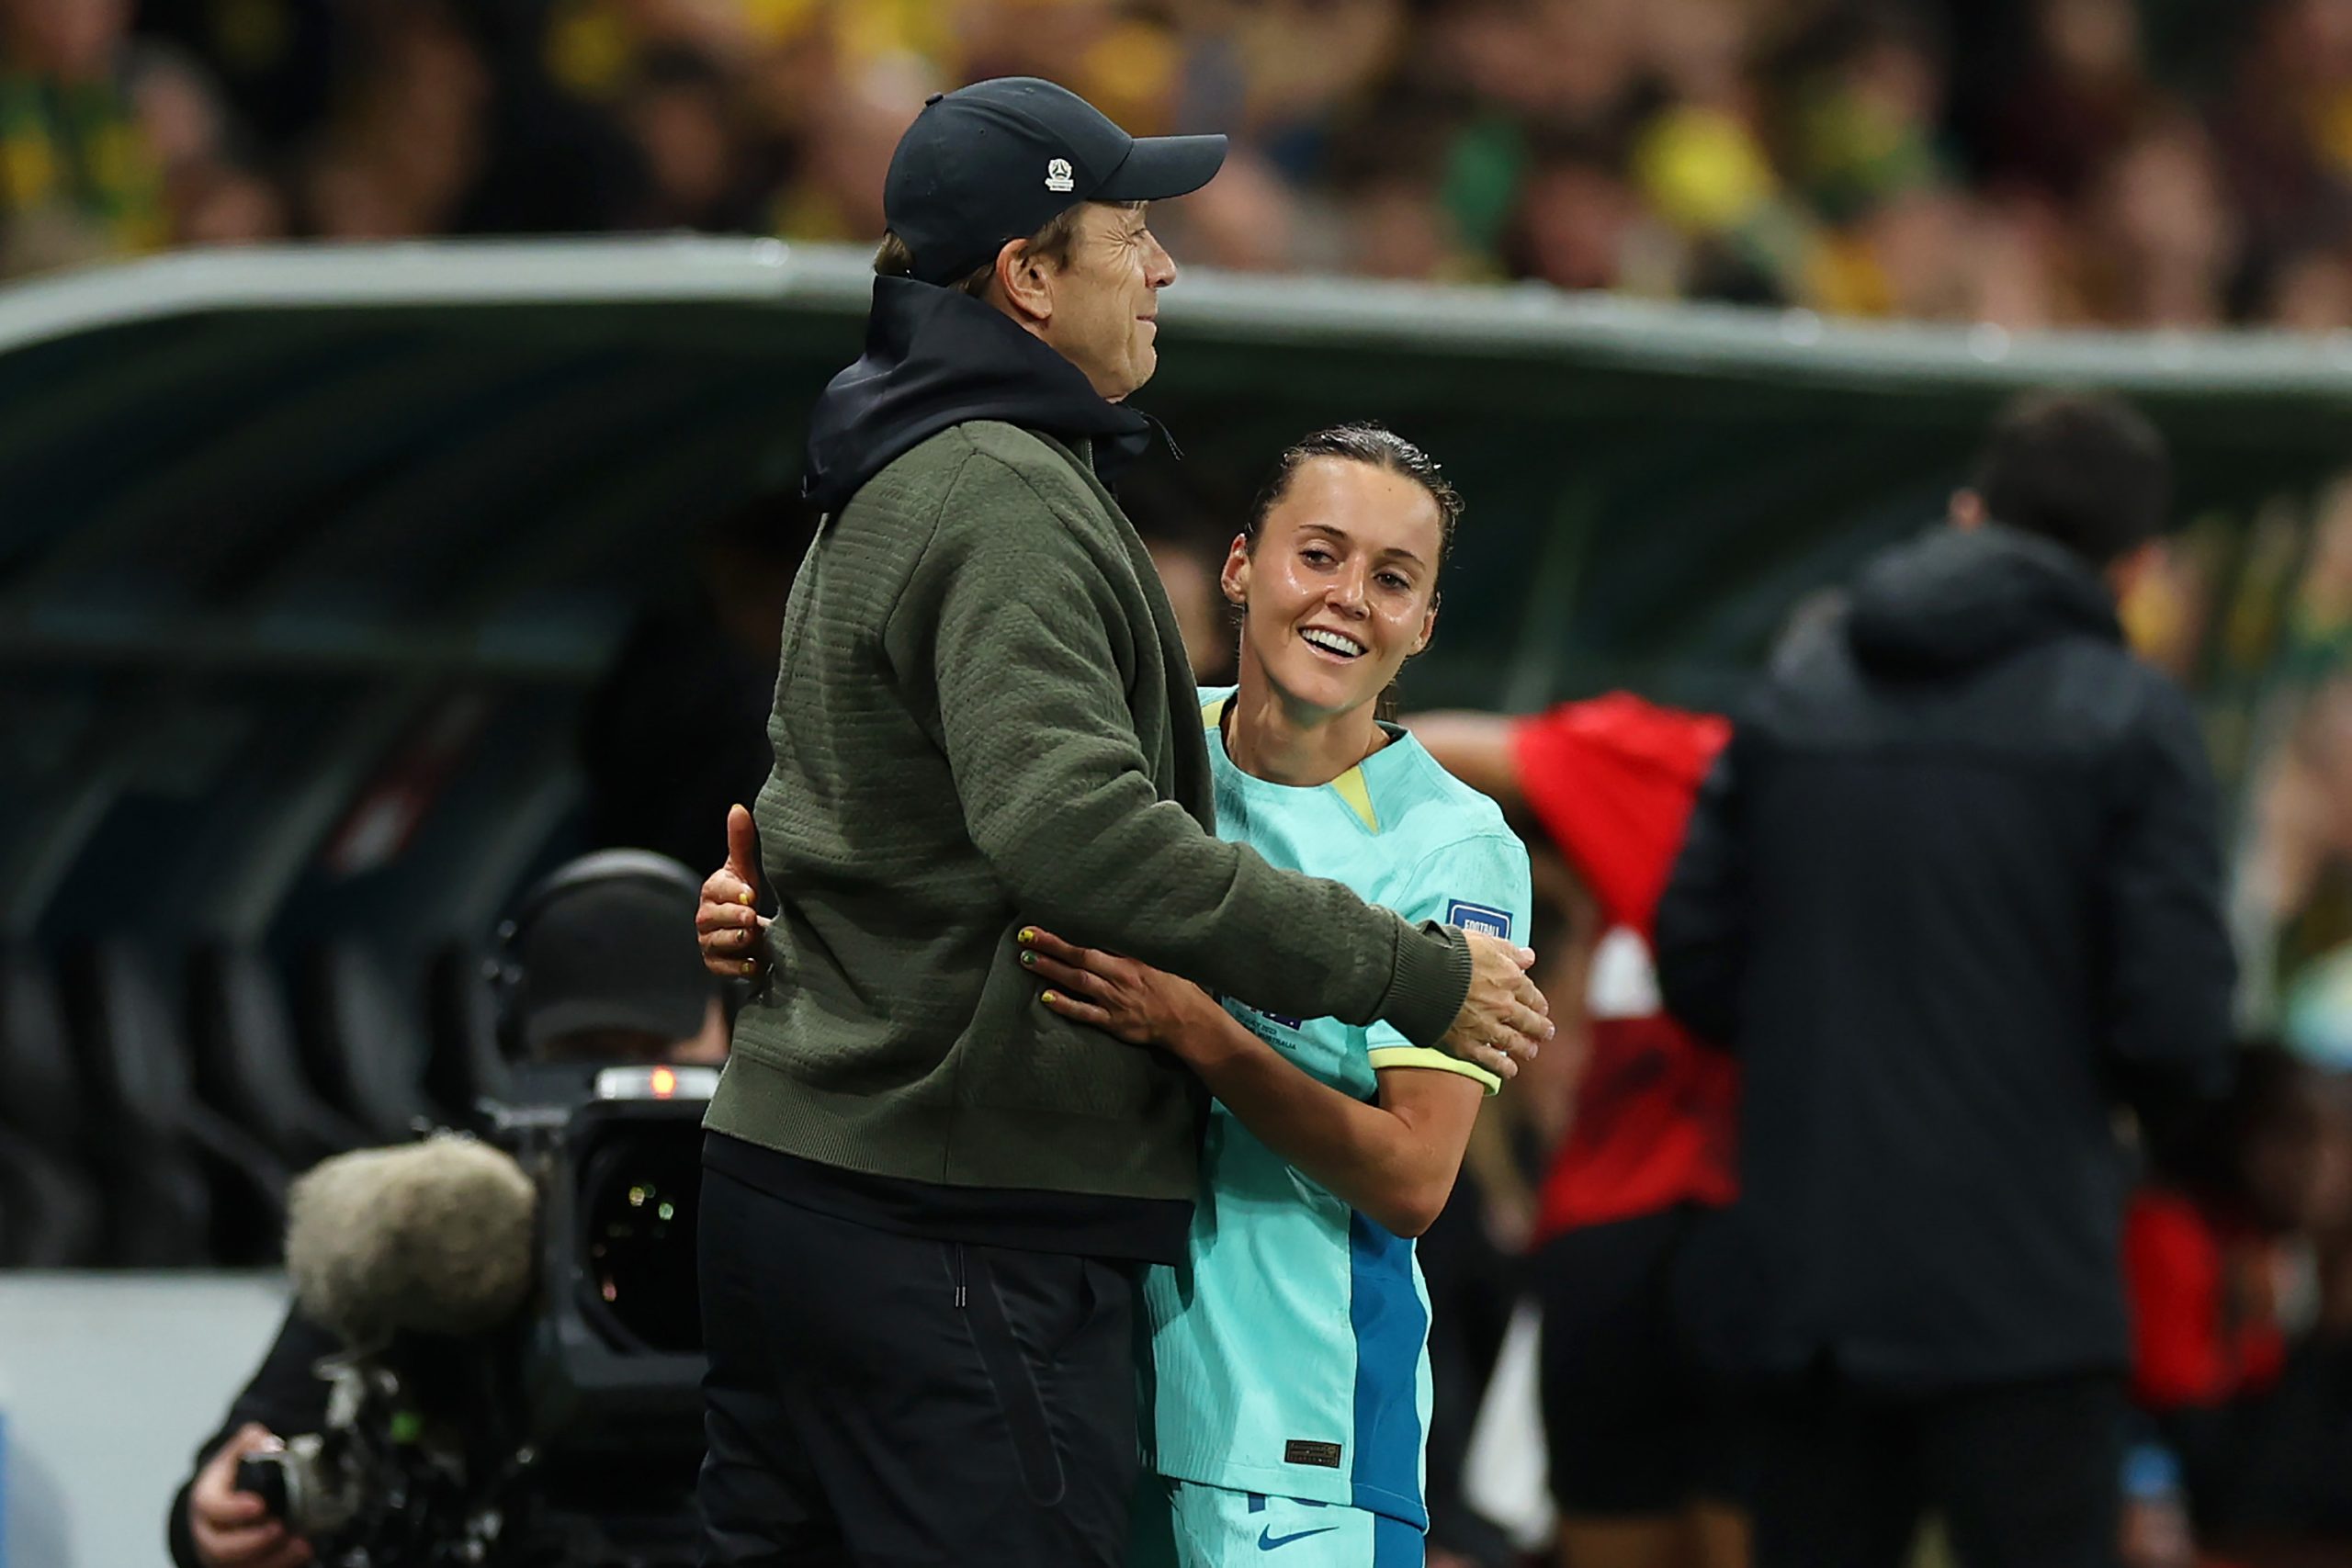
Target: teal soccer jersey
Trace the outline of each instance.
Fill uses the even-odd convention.
[[[1410,1244],[1361,1214],[1258,1141],[1220,1104],[1213,1105],[1204,1137],[1202,1186],[1184,1265],[1151,1269],[1145,1289],[1153,1337],[1152,1461],[1161,1476],[1242,1493],[1350,1506],[1426,1528],[1422,1454],[1430,1403],[1428,1296]],[[1528,856],[1493,803],[1447,774],[1418,742],[1402,734],[1329,785],[1283,787],[1243,773],[1225,752],[1217,719],[1230,691],[1204,694],[1220,836],[1250,844],[1272,864],[1338,881],[1412,920],[1434,919],[1524,942],[1531,902]],[[1493,1076],[1444,1054],[1415,1047],[1389,1028],[1272,1016],[1228,998],[1228,1011],[1305,1071],[1362,1100],[1377,1098],[1376,1069],[1411,1065],[1461,1073],[1495,1089]]]

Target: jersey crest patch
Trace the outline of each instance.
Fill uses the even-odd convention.
[[[1455,898],[1448,903],[1444,923],[1455,926],[1465,931],[1476,931],[1505,941],[1511,940],[1511,918],[1508,911]]]

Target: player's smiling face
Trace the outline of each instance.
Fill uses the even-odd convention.
[[[1243,605],[1242,680],[1263,679],[1295,707],[1335,716],[1374,702],[1389,684],[1407,659],[1425,646],[1435,626],[1434,587],[1443,526],[1436,500],[1418,481],[1369,463],[1319,456],[1302,464],[1252,540],[1236,538],[1222,577],[1227,597]]]

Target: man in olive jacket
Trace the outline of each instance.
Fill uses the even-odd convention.
[[[1029,921],[1134,956],[1277,1013],[1374,1021],[1504,1067],[1551,1032],[1519,948],[1448,928],[1415,928],[1333,884],[1282,872],[1216,836],[1209,767],[1182,635],[1147,553],[1104,482],[1149,437],[1149,422],[1122,404],[1154,368],[1157,299],[1176,268],[1146,226],[1145,202],[1198,189],[1223,161],[1223,137],[1132,139],[1070,93],[1038,80],[986,82],[927,104],[893,157],[865,355],[831,383],[811,419],[808,494],[827,516],[789,601],[770,735],[776,764],[756,807],[760,869],[781,900],[751,967],[765,967],[709,1115],[701,1239],[710,1450],[701,1486],[714,1563],[1091,1564],[1123,1561],[1127,1501],[1136,1472],[1132,1266],[1182,1258],[1195,1176],[1199,1088],[1155,1053],[1120,1050],[1039,1006],[1016,938]]]

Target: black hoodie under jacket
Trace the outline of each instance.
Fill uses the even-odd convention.
[[[995,420],[1065,438],[1090,440],[1095,471],[1106,484],[1147,447],[1156,423],[1134,409],[1104,400],[1077,367],[997,310],[954,290],[896,277],[876,278],[865,354],[829,383],[811,413],[803,497],[820,512],[835,513],[875,474],[934,434],[967,420]]]

